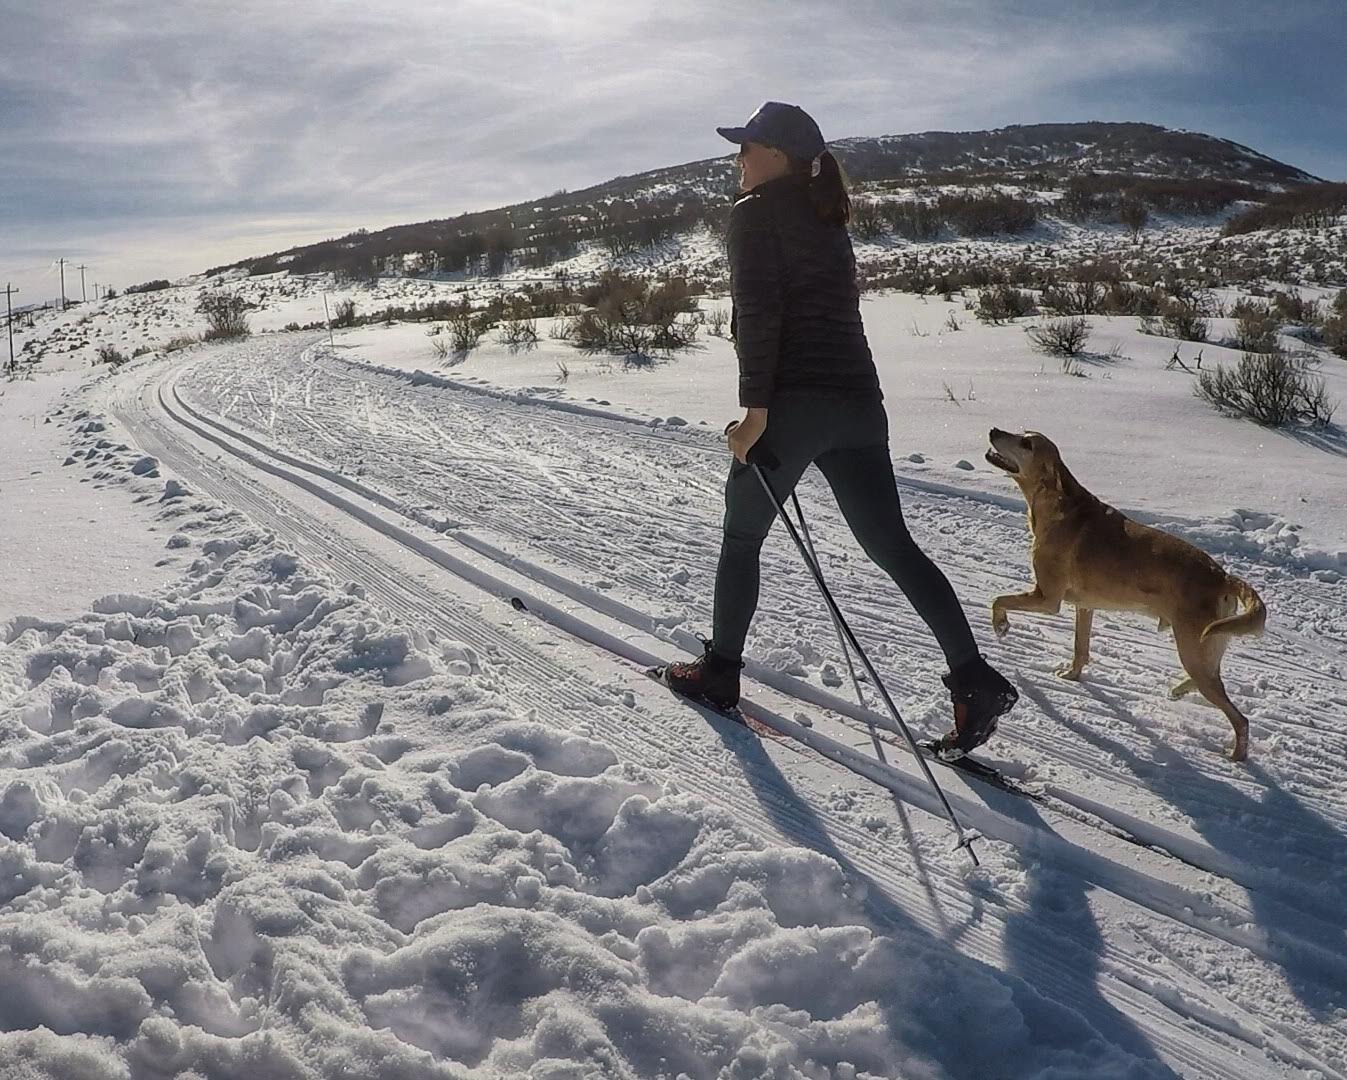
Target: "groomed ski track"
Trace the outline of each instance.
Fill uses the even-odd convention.
[[[1228,732],[1215,711],[1163,698],[1174,664],[1170,641],[1134,623],[1103,621],[1086,683],[1069,687],[1049,674],[1066,655],[1066,622],[1019,620],[1010,639],[987,648],[1018,674],[1025,701],[992,751],[995,763],[1045,796],[1042,806],[941,769],[939,776],[964,824],[982,833],[986,873],[970,877],[910,758],[887,744],[888,767],[873,760],[864,709],[819,686],[756,664],[748,690],[755,717],[846,762],[754,736],[678,702],[632,666],[675,655],[705,623],[723,453],[704,432],[660,429],[349,364],[295,335],[193,351],[166,365],[134,365],[114,381],[110,405],[140,445],[184,478],[330,566],[407,624],[468,644],[496,663],[503,689],[544,722],[590,734],[768,837],[832,854],[867,894],[876,921],[943,940],[964,955],[1008,973],[1154,1067],[1188,1076],[1345,1075],[1343,994],[1347,965],[1341,898],[1347,817],[1331,799],[1347,736],[1336,591],[1279,567],[1240,562],[1280,616],[1268,638],[1227,661],[1236,695],[1255,689],[1253,763],[1235,767],[1218,755]],[[857,555],[818,483],[808,481],[801,496],[822,510],[815,532],[824,567],[863,641],[882,643],[875,656],[911,721],[933,728],[943,722],[932,641],[897,595]],[[947,571],[971,612],[982,612],[988,595],[1023,581],[1025,534],[1019,515],[1001,504],[905,486],[904,502],[918,537]],[[764,552],[763,638],[780,650],[799,640],[837,664],[835,639],[802,569],[777,536]],[[516,593],[560,627],[508,607]]]

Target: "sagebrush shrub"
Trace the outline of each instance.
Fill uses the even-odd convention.
[[[1231,313],[1236,320],[1234,346],[1244,352],[1270,353],[1277,349],[1277,335],[1281,322],[1269,304],[1241,298],[1233,307]]]
[[[202,293],[197,305],[197,312],[206,316],[208,329],[202,336],[203,340],[227,339],[247,336],[251,333],[246,316],[246,311],[249,305],[240,295],[222,291]]]
[[[982,322],[995,325],[1020,317],[1034,314],[1037,309],[1035,301],[1031,293],[1017,289],[1007,284],[999,284],[979,292],[975,312],[976,317]]]
[[[1083,281],[1071,282],[1061,286],[1050,286],[1044,289],[1041,296],[1041,307],[1063,315],[1087,315],[1101,312],[1107,295],[1107,290],[1104,284],[1096,279]]]
[[[337,328],[352,327],[356,325],[356,314],[354,301],[348,298],[337,302],[334,309],[334,315],[331,322],[332,326]]]
[[[1194,390],[1197,395],[1217,407],[1268,426],[1279,427],[1294,423],[1325,425],[1331,421],[1336,405],[1327,395],[1323,378],[1314,374],[1305,364],[1279,350],[1267,353],[1247,352],[1233,369],[1222,365],[1199,372]]]
[[[1163,305],[1161,313],[1161,324],[1166,335],[1184,340],[1206,342],[1209,329],[1209,323],[1197,303],[1191,300],[1171,299]]]
[[[852,234],[861,240],[872,240],[883,236],[887,230],[888,222],[878,203],[872,199],[857,199],[853,201],[850,225]]]
[[[1074,357],[1080,354],[1088,343],[1091,333],[1090,321],[1082,317],[1051,320],[1038,326],[1032,327],[1028,332],[1034,346],[1038,351],[1061,357]]]
[[[1347,314],[1335,314],[1325,320],[1322,329],[1322,336],[1324,344],[1338,356],[1347,358]]]
[[[497,339],[513,353],[522,350],[527,351],[538,347],[539,337],[536,321],[532,319],[516,318],[502,322]]]
[[[1273,309],[1282,322],[1309,325],[1317,324],[1321,316],[1318,303],[1307,299],[1297,291],[1290,292],[1274,291],[1271,298]]]
[[[105,344],[98,347],[93,363],[95,366],[105,364],[117,368],[128,362],[128,357],[111,344]]]

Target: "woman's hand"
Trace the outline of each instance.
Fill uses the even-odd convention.
[[[764,432],[767,426],[768,410],[764,408],[747,408],[744,419],[730,423],[726,430],[728,445],[736,460],[743,464],[747,464],[747,456]]]

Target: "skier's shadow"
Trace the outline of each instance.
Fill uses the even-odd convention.
[[[1306,941],[1322,947],[1347,932],[1347,909],[1340,904],[1340,890],[1327,899],[1318,898],[1324,872],[1342,862],[1325,856],[1325,852],[1347,853],[1347,838],[1316,816],[1255,762],[1242,765],[1265,789],[1261,801],[1246,794],[1237,786],[1207,775],[1158,736],[1098,684],[1082,682],[1081,687],[1119,719],[1157,747],[1154,761],[1142,757],[1120,740],[1101,734],[1052,705],[1042,692],[1026,685],[1026,689],[1044,714],[1101,751],[1125,762],[1135,777],[1157,796],[1182,811],[1210,846],[1256,869],[1268,871],[1263,886],[1244,890],[1257,924],[1274,948],[1271,952],[1297,999],[1322,1021],[1347,1005],[1347,994],[1341,988],[1341,966],[1321,963],[1305,947]],[[1261,833],[1252,824],[1263,820],[1279,824],[1275,832]],[[1289,859],[1299,864],[1302,876],[1286,873]],[[1288,933],[1298,920],[1303,924],[1294,937]],[[1213,710],[1218,723],[1225,721]]]
[[[1033,1033],[1033,1045],[1059,1047],[1077,1064],[1070,1047],[1090,1044],[1097,1050],[1100,1037],[1137,1058],[1146,1075],[1177,1079],[1177,1074],[1161,1061],[1143,1033],[1099,995],[1095,985],[1098,944],[1093,949],[1080,946],[1078,926],[1065,936],[1043,922],[1049,910],[1060,925],[1064,906],[1079,924],[1082,910],[1096,942],[1102,942],[1085,902],[1083,884],[1063,876],[1062,888],[1031,888],[1032,910],[1006,920],[1005,947],[1011,962],[1005,972],[959,952],[953,943],[971,926],[981,921],[983,905],[973,878],[973,905],[966,923],[938,937],[916,921],[840,849],[809,802],[801,798],[771,758],[762,740],[706,709],[705,715],[722,741],[738,758],[743,773],[764,811],[781,834],[836,862],[847,876],[864,888],[863,908],[879,927],[918,936],[958,971],[973,969],[1007,987],[1027,1026],[1043,1029]],[[1026,800],[1000,792],[989,792],[999,812],[1036,815]],[[951,1075],[962,1075],[967,1068],[962,1049],[967,1032],[959,1032],[949,1045]],[[891,1002],[876,1001],[895,1031],[910,1029],[911,1019]],[[961,987],[929,987],[932,997],[948,993],[957,1001]],[[933,1056],[940,1057],[941,1033],[934,1033]],[[1073,991],[1064,998],[1061,992],[1064,984],[1073,983]],[[1070,1008],[1053,1003],[1070,1000]]]

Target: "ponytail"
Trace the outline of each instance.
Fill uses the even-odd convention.
[[[851,220],[851,206],[844,175],[838,162],[830,151],[824,150],[816,159],[810,160],[792,159],[795,172],[807,178],[809,194],[818,218],[825,223],[844,226]]]

